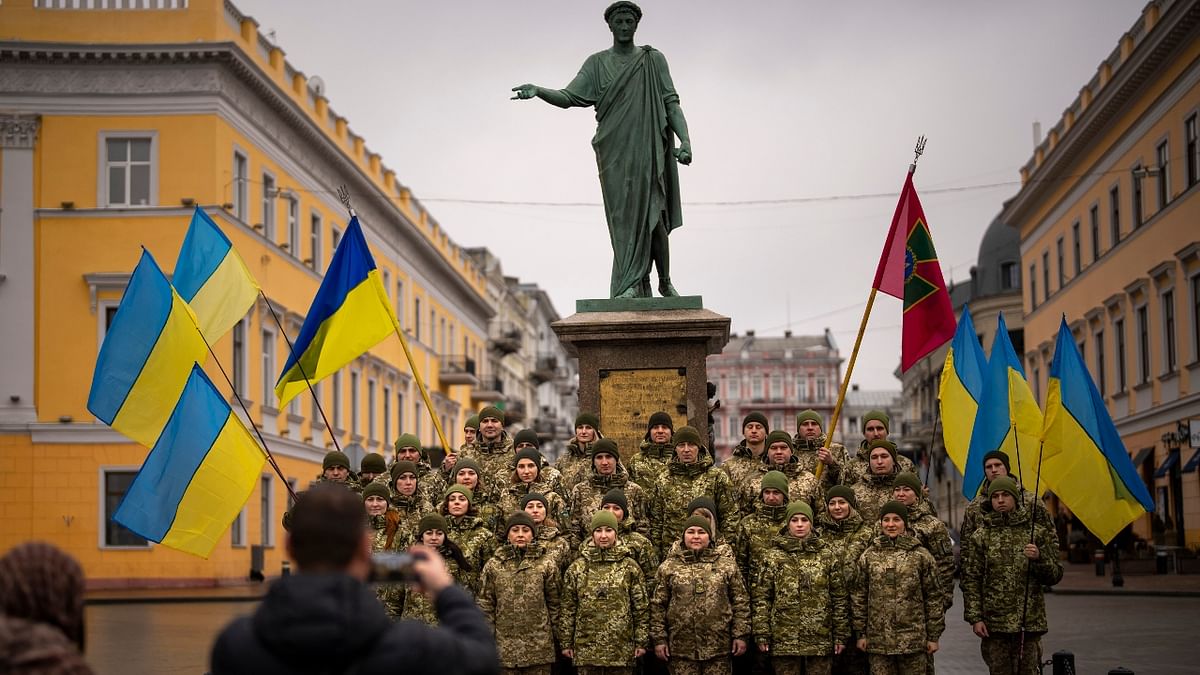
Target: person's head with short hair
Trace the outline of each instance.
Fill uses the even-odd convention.
[[[495,406],[488,406],[481,410],[479,414],[479,435],[483,442],[491,443],[497,440],[502,436],[505,417],[504,412]]]
[[[513,438],[514,450],[519,451],[527,448],[531,448],[536,450],[540,448],[540,441],[535,430],[530,428],[526,428],[518,432]]]
[[[824,433],[823,425],[824,421],[820,414],[816,411],[812,409],[807,409],[797,414],[796,420],[797,428],[797,433],[801,439],[808,441],[813,441],[821,437]]]
[[[813,515],[813,510],[806,502],[799,501],[789,504],[786,512],[784,530],[788,536],[802,539],[806,538],[812,533]]]
[[[830,487],[825,493],[827,511],[834,522],[839,522],[848,518],[857,506],[856,497],[852,489],[843,485]]]
[[[642,16],[642,10],[634,3],[627,0],[619,0],[610,5],[604,12],[605,22],[614,36],[614,40],[619,43],[631,42]]]
[[[675,433],[673,440],[675,447],[674,455],[681,464],[692,464],[698,461],[702,445],[699,433],[693,426],[684,426]]]
[[[385,484],[378,482],[371,482],[362,490],[362,497],[366,513],[370,516],[377,516],[386,514],[389,504],[389,489]]]
[[[443,503],[446,514],[452,517],[460,517],[471,515],[472,509],[472,503],[474,499],[473,491],[469,488],[461,484],[456,484],[449,487],[446,491]]]
[[[615,441],[605,438],[594,443],[590,449],[593,469],[596,474],[603,476],[611,476],[616,473],[619,460],[619,451]]]
[[[915,473],[909,472],[901,472],[895,478],[893,484],[893,498],[911,508],[917,505],[923,494],[923,488],[919,478]]]
[[[348,480],[350,471],[350,461],[347,455],[343,452],[336,450],[327,452],[323,460],[323,470],[322,475],[325,480],[344,482]]]
[[[673,420],[667,412],[659,411],[652,414],[648,420],[647,431],[644,440],[661,445],[669,443],[674,432]]]
[[[683,525],[682,540],[685,549],[694,552],[698,552],[710,546],[714,537],[711,521],[703,516],[694,515],[686,519]]]
[[[624,492],[621,488],[612,488],[602,497],[600,509],[612,513],[618,522],[623,522],[626,518],[628,511],[628,499]]]
[[[594,413],[585,411],[581,411],[577,416],[574,423],[575,439],[580,445],[587,445],[594,442],[597,438],[600,430],[600,421],[598,416]]]
[[[876,475],[886,475],[894,471],[896,464],[896,445],[889,440],[877,440],[869,442],[867,449],[870,474]]]
[[[416,494],[419,478],[417,465],[413,461],[401,460],[394,463],[389,471],[392,479],[391,487],[397,495],[411,497]]]
[[[769,464],[773,466],[780,466],[789,463],[794,455],[794,445],[791,437],[786,431],[778,430],[772,432],[767,436],[765,441],[766,447],[766,455]]]
[[[904,533],[908,523],[909,513],[908,509],[902,502],[892,500],[885,503],[880,511],[880,526],[883,533],[890,538],[894,539]]]
[[[73,557],[49,543],[35,541],[18,544],[0,559],[0,614],[48,625],[58,629],[83,652],[85,644],[85,579],[83,569]],[[357,517],[362,521],[362,506],[357,504]],[[339,492],[348,493],[346,489],[338,487]]]
[[[889,433],[890,417],[885,412],[878,410],[870,410],[862,418],[862,431],[866,442],[877,440],[886,440]]]
[[[405,433],[398,437],[394,444],[395,451],[394,455],[395,461],[409,461],[415,464],[419,463],[421,459],[421,443],[415,434]]]
[[[470,444],[474,443],[477,439],[479,427],[479,420],[478,415],[472,415],[465,422],[463,431],[465,443]]]
[[[546,496],[538,492],[528,492],[520,500],[519,505],[522,511],[530,515],[536,525],[543,525],[548,519],[548,500]]]
[[[994,511],[1001,513],[1008,513],[1016,510],[1020,496],[1020,491],[1016,483],[1012,478],[1006,476],[995,479],[990,483],[988,492],[991,506]]]
[[[788,503],[789,485],[786,475],[778,471],[773,470],[767,472],[760,481],[760,499],[765,505],[775,507],[783,506]]]
[[[527,547],[533,540],[536,534],[536,524],[530,516],[523,511],[518,511],[511,514],[507,519],[505,525],[506,538],[509,544],[522,549]]]
[[[286,547],[289,556],[296,564],[300,573],[345,573],[364,581],[367,577],[373,534],[367,530],[363,512],[363,503],[359,495],[340,486],[320,483],[304,493],[292,509]]]
[[[743,418],[742,425],[742,432],[747,445],[750,446],[757,446],[765,441],[769,433],[769,426],[767,418],[764,413],[757,411],[752,411]]]
[[[590,523],[590,530],[593,542],[598,548],[605,549],[612,548],[617,541],[619,524],[615,516],[607,510],[598,510],[592,517]]]
[[[1000,450],[994,450],[985,454],[983,458],[983,466],[985,479],[989,481],[1010,475],[1010,461],[1007,453]]]

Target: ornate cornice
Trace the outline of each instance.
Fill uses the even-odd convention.
[[[8,114],[0,114],[0,148],[12,148],[33,149],[40,124],[40,115]]]

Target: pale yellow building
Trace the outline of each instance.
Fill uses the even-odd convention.
[[[97,350],[144,244],[170,274],[194,204],[202,205],[233,242],[294,337],[349,217],[334,192],[346,185],[451,446],[461,443],[463,422],[486,397],[477,392],[489,347],[488,323],[495,311],[486,299],[487,277],[327,100],[319,83],[310,80],[230,2],[209,0],[136,3],[140,9],[114,9],[131,3],[5,0],[0,9],[0,552],[25,539],[45,539],[62,547],[82,561],[91,586],[213,584],[247,577],[252,567],[277,575],[284,557],[278,523],[289,501],[285,486],[267,467],[242,515],[208,561],[147,543],[109,519],[147,452],[96,421],[85,407]],[[280,411],[272,389],[289,351],[262,299],[239,325],[213,347],[290,482],[303,489],[317,474],[333,435],[354,454],[387,451],[400,432],[416,432],[428,447],[438,443],[397,338],[391,338],[317,387],[333,432],[327,429],[307,394]],[[217,387],[229,391],[211,359],[207,367]]]
[[[1025,366],[1034,392],[1043,400],[1060,320],[1064,314],[1139,473],[1155,498],[1156,515],[1135,523],[1136,534],[1161,544],[1200,546],[1200,420],[1200,315],[1200,141],[1200,4],[1194,0],[1152,0],[1079,92],[1021,172],[1023,186],[1000,217],[1020,232],[1021,268],[1025,273]]]

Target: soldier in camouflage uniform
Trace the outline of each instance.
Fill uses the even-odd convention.
[[[482,570],[478,604],[493,627],[503,674],[549,675],[555,659],[555,631],[559,618],[559,596],[560,578],[556,562],[548,557],[535,539],[536,526],[528,514],[518,511],[508,516],[505,525],[507,542],[499,547]]]
[[[350,470],[350,461],[346,454],[337,450],[327,452],[323,459],[323,468],[322,473],[317,479],[310,482],[309,489],[320,483],[331,482],[340,484],[360,495],[363,490]],[[290,529],[291,517],[291,510],[285,512],[282,518],[282,524],[285,530]],[[302,491],[298,497],[303,498]]]
[[[556,461],[555,467],[561,474],[564,498],[570,501],[570,495],[576,484],[586,481],[591,469],[591,445],[601,437],[599,416],[590,412],[581,411],[577,416],[574,424],[575,436],[567,443],[566,452],[560,455]]]
[[[395,540],[395,524],[398,520],[396,512],[388,507],[389,492],[386,485],[372,481],[363,489],[363,500],[368,526],[373,530],[372,552],[396,551]],[[402,584],[378,584],[375,589],[378,598],[384,606],[390,618],[398,620],[402,612],[405,588]]]
[[[785,475],[789,483],[789,500],[794,501],[804,501],[818,511],[822,508],[823,502],[821,481],[812,473],[803,469],[794,454],[793,441],[786,431],[778,430],[769,434],[765,443],[767,449],[760,463],[753,472],[746,472],[739,488],[735,485],[735,493],[741,515],[747,515],[753,512],[759,502],[761,490],[761,479],[768,471],[776,471]]]
[[[602,499],[600,510],[612,513],[618,524],[618,536],[622,544],[629,549],[630,555],[638,565],[642,572],[647,585],[647,598],[652,596],[654,576],[660,563],[660,559],[651,541],[641,533],[634,529],[625,493],[620,488],[612,488]]]
[[[524,495],[518,503],[518,509],[530,515],[536,526],[536,540],[548,557],[555,561],[560,572],[565,572],[566,568],[574,559],[574,540],[560,528],[556,519],[550,515],[549,505],[550,499],[541,493],[531,492]]]
[[[565,501],[555,487],[543,480],[543,470],[548,469],[553,471],[552,467],[546,467],[540,453],[535,447],[528,447],[518,450],[508,484],[499,497],[498,504],[501,513],[510,513],[521,510],[521,499],[529,493],[539,493],[550,510],[548,515],[556,522],[561,522],[568,512]]]
[[[600,507],[604,495],[613,488],[619,488],[625,493],[632,518],[643,518],[646,514],[646,499],[640,486],[629,479],[629,474],[621,461],[617,444],[612,439],[601,439],[589,446],[592,458],[590,471],[587,480],[574,485],[568,505],[572,526],[572,531],[578,542],[588,539],[591,518]]]
[[[932,654],[938,650],[938,641],[944,629],[943,595],[934,558],[906,529],[907,508],[899,502],[889,501],[880,508],[880,533],[859,558],[856,582],[852,591],[852,626],[858,637],[857,648],[868,653],[871,675],[924,675],[932,666]]]
[[[895,499],[905,505],[908,510],[908,529],[935,559],[939,573],[939,581],[945,594],[944,607],[947,611],[953,605],[954,589],[955,563],[952,544],[947,526],[939,519],[933,515],[924,496],[923,486],[915,473],[904,472],[897,475],[894,484],[893,495]]]
[[[749,599],[741,574],[732,558],[719,555],[712,546],[713,534],[709,520],[694,515],[681,524],[683,547],[660,565],[650,611],[650,635],[657,657],[667,662],[671,675],[724,675],[731,672],[731,657],[745,653],[751,629]]]
[[[716,517],[726,540],[731,540],[738,513],[728,475],[713,466],[712,456],[702,444],[698,431],[686,425],[675,434],[675,452],[669,463],[667,477],[653,491],[650,499],[651,533],[650,538],[663,558],[678,539],[680,528],[688,516],[688,504],[697,497],[707,496],[713,500],[717,509]]]
[[[525,449],[532,449],[538,451],[539,467],[536,481],[543,487],[561,496],[565,502],[570,493],[565,493],[562,484],[561,473],[542,457],[540,453],[540,443],[536,431],[527,428],[520,431],[514,437],[514,451],[518,453]]]
[[[445,516],[447,528],[445,532],[447,537],[459,546],[467,564],[462,567],[469,568],[464,574],[465,583],[459,582],[473,594],[478,592],[478,575],[486,561],[490,559],[497,544],[494,529],[487,526],[478,516],[472,504],[474,497],[470,489],[460,484],[456,484],[447,489],[446,495],[439,508],[440,513]]]
[[[771,547],[773,538],[786,523],[786,513],[788,508],[789,488],[786,476],[777,471],[770,471],[761,478],[761,493],[756,511],[740,520],[736,529],[733,544],[736,560],[744,578],[752,584],[757,575],[757,570],[762,557]]]
[[[573,562],[563,578],[559,632],[562,654],[571,659],[581,675],[594,675],[613,673],[632,673],[635,660],[644,654],[649,640],[648,601],[643,573],[618,535],[619,522],[610,511],[601,510],[594,515],[590,523],[591,537],[582,547],[580,558]]]
[[[475,443],[478,437],[479,425],[479,419],[478,415],[471,415],[465,422],[463,431],[464,435],[464,441],[459,449],[460,452],[464,450]]]
[[[468,588],[477,570],[472,570],[460,547],[445,535],[449,528],[445,518],[436,512],[424,515],[419,522],[415,535],[417,541],[438,551],[445,561],[447,568],[456,583],[464,588]],[[430,625],[438,625],[436,609],[431,601],[422,593],[410,592],[405,595],[404,607],[401,618],[421,621]]]
[[[871,524],[865,523],[857,511],[854,493],[849,487],[841,485],[829,488],[826,493],[826,509],[817,516],[817,533],[832,550],[842,571],[848,592],[852,593],[857,581],[857,562],[876,532]],[[868,670],[867,656],[856,647],[858,636],[852,632],[844,650],[833,658],[832,672],[841,675],[860,675]]]
[[[490,486],[500,486],[507,483],[515,457],[514,441],[504,429],[504,412],[493,406],[488,406],[479,412],[479,434],[475,443],[467,446],[461,453],[460,461],[464,458],[473,458],[482,469],[482,473]]]
[[[896,462],[897,453],[896,447],[891,441],[883,440],[870,441],[868,449],[868,457],[870,464],[870,473],[862,479],[854,483],[851,487],[855,494],[858,511],[867,522],[877,522],[881,506],[893,498],[894,481],[899,472]]]
[[[861,443],[855,456],[849,463],[841,478],[841,484],[850,485],[866,479],[870,472],[868,456],[871,441],[888,439],[890,418],[885,412],[877,410],[867,411],[862,420],[862,432],[865,438]],[[900,472],[916,472],[913,462],[903,455],[897,455],[896,460]]]
[[[712,538],[712,546],[719,556],[726,557],[736,562],[736,558],[731,540],[727,540],[722,534],[721,524],[716,514],[716,506],[714,500],[704,494],[690,501],[686,508],[686,517],[696,516],[704,518],[710,525],[711,531],[717,534]],[[682,539],[677,538],[672,542],[670,550],[663,556],[664,560],[672,555],[683,551],[683,543]]]
[[[787,507],[786,522],[773,539],[773,546],[762,561],[761,572],[752,583],[751,595],[753,599],[752,624],[758,652],[769,655],[776,675],[830,675],[834,655],[841,652],[850,636],[849,599],[840,564],[834,551],[815,535],[812,508],[804,502],[794,502]]]
[[[645,490],[649,490],[664,479],[667,469],[667,464],[674,450],[672,439],[674,431],[672,419],[668,413],[660,411],[653,414],[649,418],[647,431],[636,455],[629,461],[630,478]]]
[[[452,470],[452,484],[465,486],[472,491],[472,507],[481,521],[499,535],[503,533],[503,519],[494,485],[485,471],[474,458],[466,457],[458,459]]]
[[[752,411],[744,417],[742,424],[743,439],[733,448],[730,458],[724,461],[719,468],[729,476],[735,494],[742,494],[745,490],[744,484],[749,477],[759,478],[759,468],[763,464],[767,446],[765,440],[769,432],[767,417],[762,412]]]
[[[797,432],[793,441],[796,456],[801,468],[815,474],[819,462],[825,464],[820,478],[825,487],[841,483],[843,472],[849,462],[849,454],[842,443],[832,442],[825,449],[826,435],[823,427],[824,421],[819,413],[811,409],[806,409],[796,416]]]
[[[393,479],[391,487],[391,510],[396,514],[395,525],[390,525],[396,550],[407,549],[414,541],[417,526],[421,517],[432,510],[432,506],[421,497],[419,471],[417,465],[410,461],[402,460],[393,464],[389,474]]]
[[[1042,588],[1056,584],[1062,579],[1063,569],[1053,531],[1040,523],[1032,523],[1032,540],[1030,507],[1021,504],[1022,491],[1012,478],[996,477],[989,486],[989,503],[983,507],[982,524],[964,544],[964,557],[961,583],[964,599],[964,617],[981,639],[981,654],[991,674],[1037,675],[1042,654],[1040,638],[1049,629]],[[1021,644],[1022,630],[1024,634],[1023,650]]]
[[[965,547],[974,531],[979,528],[984,504],[990,503],[989,492],[990,482],[1000,477],[1010,477],[1021,487],[1019,481],[1010,474],[1009,456],[1004,451],[992,450],[983,456],[984,478],[977,495],[966,507],[960,529],[960,540]],[[1059,545],[1056,528],[1047,508],[1042,500],[1034,496],[1032,492],[1022,489],[1020,499],[1021,505],[1029,510],[1039,526],[1043,526],[1053,535],[1056,550]]]
[[[399,461],[409,461],[416,464],[418,472],[419,496],[426,503],[432,505],[441,501],[447,482],[443,474],[433,468],[425,451],[419,439],[413,434],[406,433],[399,436],[394,443],[394,456],[392,460],[392,466]]]

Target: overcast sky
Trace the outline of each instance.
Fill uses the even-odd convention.
[[[916,136],[930,138],[915,179],[947,280],[967,280],[984,230],[1018,186],[1018,170],[1033,154],[1032,123],[1051,128],[1145,5],[1137,0],[834,2],[645,0],[636,41],[664,52],[690,127],[695,160],[680,169],[685,225],[671,235],[672,280],[682,294],[701,294],[706,307],[732,318],[732,331],[820,333],[829,326],[848,358]],[[577,298],[607,297],[611,256],[590,140],[596,125],[592,109],[560,110],[539,101],[510,101],[510,87],[527,82],[560,89],[571,80],[587,56],[612,44],[602,13],[608,1],[432,2],[353,0],[337,4],[271,0],[234,0],[240,10],[258,20],[264,33],[272,31],[293,67],[324,79],[331,106],[397,174],[460,246],[486,246],[501,257],[504,273],[538,283],[550,294],[561,316],[571,315]],[[879,296],[852,380],[867,389],[898,389],[901,302]],[[584,202],[595,206],[475,205],[453,201]],[[816,197],[802,203],[723,206],[699,203]]]

